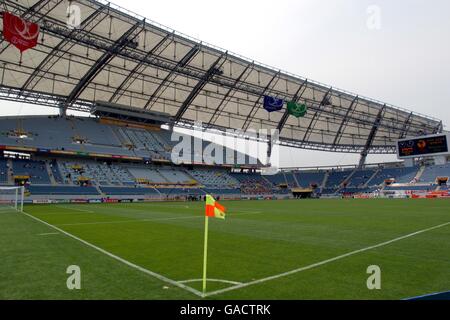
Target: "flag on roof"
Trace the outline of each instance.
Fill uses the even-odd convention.
[[[225,219],[225,216],[226,208],[219,204],[211,195],[207,195],[206,198],[206,208],[205,213],[207,217],[213,217],[221,219]]]
[[[307,114],[307,109],[308,111],[306,104],[302,104],[291,101],[292,102],[288,102],[287,106],[289,114],[294,116],[298,118],[303,117]]]
[[[264,109],[268,111],[269,112],[273,112],[278,111],[282,109],[284,105],[284,101],[285,100],[274,97],[268,96],[264,96]]]
[[[8,12],[3,12],[3,35],[4,39],[16,47],[22,52],[27,50],[36,46],[37,44],[40,28],[38,24],[25,20]]]

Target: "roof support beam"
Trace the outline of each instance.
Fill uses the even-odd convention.
[[[306,142],[310,135],[317,118],[321,113],[321,107],[323,107],[327,102],[332,91],[332,86],[326,93],[323,98],[317,109],[317,110],[313,116],[309,125],[307,129],[303,138],[303,142]]]
[[[343,118],[335,137],[333,144],[334,147],[340,140],[342,136],[345,126],[346,122],[347,124],[349,120],[348,118],[350,114],[353,110],[356,105],[359,98],[360,97],[356,96],[351,103],[348,109],[347,110],[346,114]]]
[[[133,34],[137,29],[141,24],[142,26],[142,21],[140,21],[134,25],[124,34],[120,37],[110,49],[101,56],[75,87],[67,98],[65,102],[63,113],[65,114],[65,110],[75,102],[93,79],[97,76],[110,61],[123,49],[128,46],[129,42],[135,39],[139,33]]]
[[[160,93],[162,94],[164,91],[170,84],[173,80],[174,76],[176,76],[178,71],[182,68],[190,63],[194,58],[200,50],[200,45],[196,45],[190,49],[182,59],[170,70],[168,74],[155,91],[147,102],[145,106],[144,105],[144,110],[148,109],[150,105],[150,109],[157,100]]]
[[[101,22],[100,18],[95,24],[91,25],[100,15],[107,8],[109,8],[109,3],[104,5],[98,10],[94,12],[81,23],[80,28],[74,29],[70,32],[70,35],[59,42],[52,50],[41,62],[38,67],[35,68],[32,73],[22,87],[21,92],[28,90],[33,90],[37,84],[46,74],[51,67],[68,52],[76,45],[72,38],[76,36],[76,34],[82,31],[90,32]]]
[[[170,37],[173,39],[174,33],[168,33],[165,37],[158,42],[145,56],[143,60],[136,65],[134,69],[130,72],[124,80],[119,86],[111,97],[109,102],[117,102],[118,100],[127,90],[134,82],[137,79],[133,77],[138,73],[141,73],[147,67],[143,62],[148,59],[154,55],[159,55],[171,42],[167,43],[164,47],[164,45]]]
[[[383,118],[383,115],[386,108],[385,104],[380,110],[375,121],[367,140],[363,150],[361,153],[361,155],[359,163],[359,167],[360,169],[364,167],[369,151],[371,148],[377,132]]]
[[[281,74],[281,70],[274,74],[274,75],[271,79],[267,85],[261,93],[256,101],[247,117],[242,128],[243,131],[245,132],[249,128],[251,121],[251,120],[256,112],[258,104],[260,104],[260,100],[267,92],[276,78]]]
[[[442,133],[443,129],[443,123],[441,120],[438,126],[437,125],[435,132],[434,130],[434,134],[437,134]]]
[[[239,83],[244,77],[246,73],[250,70],[250,73],[248,73],[247,78],[253,69],[254,63],[253,61],[252,63],[248,64],[241,74],[236,79],[233,84],[229,89],[214,112],[209,122],[206,126],[206,128],[208,128],[217,121],[226,105],[230,100],[231,99],[230,97],[232,93],[236,90],[236,87]]]
[[[402,139],[406,137],[409,130],[410,124],[411,121],[413,116],[413,112],[411,112],[408,116],[403,126],[400,134],[399,139]]]
[[[292,101],[296,103],[299,101],[303,94],[306,90],[308,81],[306,78],[305,80],[300,86],[293,98]],[[277,131],[281,133],[288,119],[290,114],[288,109],[286,109],[278,125],[277,126]],[[304,90],[302,91],[304,92],[300,93],[302,89]]]
[[[179,109],[174,119],[175,123],[179,122],[192,103],[204,87],[210,80],[213,77],[220,72],[220,68],[226,61],[228,53],[226,52],[221,55],[211,66],[202,78],[193,89],[182,105]]]

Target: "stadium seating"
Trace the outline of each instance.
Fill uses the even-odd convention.
[[[442,165],[426,167],[420,178],[419,182],[434,183],[435,183],[437,178],[440,177],[450,177],[450,164],[445,164],[447,165]]]
[[[45,157],[32,160],[11,160],[1,159],[0,164],[0,185],[12,184],[12,180],[7,176],[10,169],[14,176],[30,176],[31,190],[36,194],[67,194],[71,192],[75,195],[98,195],[99,191],[107,195],[149,195],[178,196],[211,193],[225,195],[264,195],[268,194],[283,195],[291,194],[292,187],[309,188],[314,185],[318,187],[315,192],[331,195],[372,192],[383,187],[386,179],[393,179],[396,185],[385,188],[385,191],[406,190],[414,191],[435,190],[436,177],[450,177],[450,164],[424,167],[382,166],[364,169],[347,169],[295,171],[284,171],[274,175],[262,175],[258,173],[231,173],[223,167],[191,167],[166,165],[156,159],[170,160],[170,149],[179,142],[171,140],[172,132],[158,129],[147,129],[102,123],[96,118],[63,117],[55,116],[38,116],[34,117],[6,118],[0,120],[0,145],[49,149],[80,152],[84,154],[84,158],[50,159]],[[85,157],[87,152],[104,153],[109,155],[150,158],[155,161],[127,163],[115,161],[102,162]],[[223,162],[228,163],[231,157],[235,160],[242,155],[228,149],[223,154]],[[202,146],[206,147],[211,143],[203,140]],[[17,127],[24,135],[17,137]],[[79,188],[82,183],[92,187]],[[188,151],[192,155],[194,142]],[[6,167],[9,160],[12,164],[11,168]],[[398,184],[407,186],[399,188]],[[442,190],[448,186],[441,186]]]
[[[342,189],[338,192],[341,194],[357,194],[374,192],[377,188],[375,187],[362,188],[354,187],[347,187]]]
[[[136,166],[129,166],[125,168],[131,173],[131,175],[136,179],[143,179],[155,184],[160,184],[160,183],[164,184],[169,182],[159,173],[159,171],[150,167]]]
[[[437,187],[437,185],[401,185],[399,186],[387,186],[383,189],[386,191],[435,191]]]
[[[356,170],[354,174],[352,175],[350,180],[348,186],[357,187],[363,187],[368,183],[370,178],[374,175],[376,171],[373,169],[369,169],[367,170]]]
[[[321,171],[317,171],[319,172],[295,172],[296,179],[301,187],[304,188],[308,188],[312,186],[310,185],[316,185],[320,187],[322,184],[325,177],[325,172]]]
[[[415,166],[411,167],[387,168],[382,168],[370,182],[370,186],[380,185],[384,183],[388,179],[395,179],[395,183],[410,183],[415,178],[419,171],[419,167]]]
[[[19,159],[15,159],[13,162],[13,171],[15,176],[30,176],[29,182],[33,184],[51,184],[51,181],[47,171],[46,165],[47,164],[43,161],[23,160]]]
[[[205,192],[214,196],[217,195],[239,195],[241,194],[241,190],[239,189],[219,189],[211,188],[207,188],[203,190],[205,191]]]
[[[195,169],[191,170],[187,170],[187,173],[191,176],[202,185],[207,187],[230,188],[234,188],[239,185],[239,181],[238,181],[227,173],[225,170],[219,169]]]
[[[79,152],[88,152],[101,153],[125,156],[137,156],[133,149],[126,148],[117,133],[117,131],[120,127],[102,124],[93,118],[67,117],[48,116],[42,117],[35,117],[20,117],[21,126],[28,136],[25,138],[20,139],[11,135],[11,132],[17,129],[16,121],[10,121],[7,119],[0,119],[0,144],[60,150],[67,150]],[[133,131],[138,132],[137,136],[148,136],[147,131],[142,129],[136,129]],[[75,138],[83,140],[83,143],[77,143]],[[152,155],[148,153],[143,154],[148,157]]]
[[[33,195],[73,195],[77,196],[88,195],[99,195],[97,189],[93,187],[88,187],[66,186],[40,186],[32,185],[27,187],[28,191]]]
[[[180,196],[199,195],[203,195],[207,194],[202,190],[197,188],[158,188],[157,190],[162,194],[166,195],[167,196]]]
[[[109,187],[101,186],[100,188],[102,192],[103,193],[109,196],[128,195],[160,195],[160,194],[157,190],[153,188],[127,187]]]
[[[193,180],[191,176],[190,178],[186,173],[181,170],[167,169],[162,169],[158,170],[159,174],[164,178],[170,183],[177,184],[187,184],[194,181]]]
[[[49,165],[51,169],[51,171],[56,183],[59,184],[64,184],[64,180],[61,174],[57,161],[53,160],[52,160]]]
[[[334,170],[329,173],[329,176],[326,185],[327,188],[337,188],[351,175],[352,171],[348,170],[342,171],[334,171]]]
[[[8,182],[8,171],[7,160],[5,159],[0,159],[0,184],[2,185],[6,185]]]
[[[133,186],[136,184],[135,179],[129,171],[125,168],[119,165],[112,164],[108,166],[110,167],[110,169],[115,177],[119,180],[121,184],[128,186]]]
[[[240,182],[241,188],[241,192],[245,194],[255,195],[260,194],[271,194],[274,186],[261,175],[257,173],[233,173],[230,175]]]
[[[283,172],[281,172],[274,175],[264,175],[264,178],[269,181],[275,186],[283,185],[287,185],[287,182],[286,177]]]
[[[288,185],[288,187],[293,188],[298,187],[297,183],[293,174],[294,173],[289,172],[285,172],[284,174],[286,179],[286,181]]]

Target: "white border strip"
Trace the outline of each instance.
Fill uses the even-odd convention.
[[[333,262],[339,260],[346,258],[353,255],[388,245],[398,241],[406,239],[423,233],[444,227],[450,225],[450,222],[448,222],[443,224],[432,227],[425,229],[403,236],[394,239],[378,244],[361,249],[350,252],[342,255],[300,268],[283,273],[268,277],[227,288],[204,294],[206,298],[207,297],[231,291],[239,289],[253,285],[263,283],[272,280],[287,276],[311,269]]]
[[[199,291],[195,289],[156,273],[130,262],[103,249],[92,244],[65,231],[44,221],[25,212],[23,214],[34,220],[46,225],[47,226],[60,232],[67,236],[72,238],[116,260],[126,265],[144,273],[160,280],[167,283],[185,290],[199,297],[203,297],[203,294]]]

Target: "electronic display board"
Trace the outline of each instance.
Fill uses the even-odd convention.
[[[398,141],[397,149],[399,158],[407,158],[425,156],[430,155],[440,155],[448,153],[449,149],[448,142],[448,136],[444,134],[444,135],[429,136],[425,137],[403,140]]]

